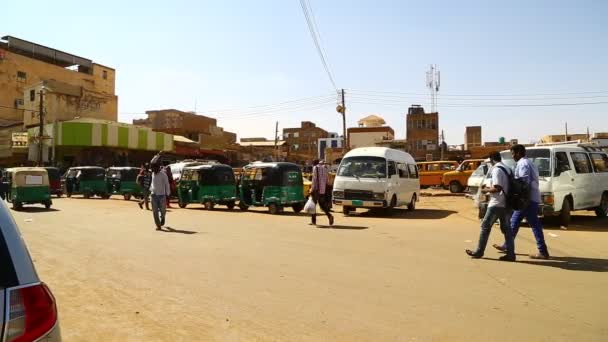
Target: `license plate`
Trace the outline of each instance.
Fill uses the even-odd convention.
[[[353,200],[352,203],[352,205],[359,206],[363,206],[363,201],[359,200]]]

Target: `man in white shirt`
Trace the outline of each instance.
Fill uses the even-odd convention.
[[[514,243],[513,232],[511,229],[509,221],[509,210],[507,207],[507,195],[509,191],[509,187],[510,169],[501,162],[501,157],[500,153],[496,152],[490,155],[490,160],[493,166],[491,170],[491,180],[490,187],[482,187],[481,192],[489,195],[490,199],[487,210],[481,225],[481,230],[477,249],[473,251],[467,249],[466,253],[473,258],[482,258],[484,254],[492,227],[497,220],[499,220],[501,230],[505,237],[506,245],[506,254],[498,259],[504,261],[515,261]]]
[[[170,186],[168,178],[165,172],[162,172],[158,163],[154,163],[152,166],[152,179],[150,189],[151,197],[152,211],[157,230],[161,230],[161,227],[165,224],[166,206],[167,197],[170,195]]]

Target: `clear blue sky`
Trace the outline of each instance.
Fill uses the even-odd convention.
[[[442,76],[439,107],[441,127],[449,144],[463,143],[464,125],[483,125],[484,140],[497,140],[499,136],[515,137],[525,142],[545,134],[562,133],[564,122],[568,121],[571,132],[608,131],[608,104],[571,107],[526,107],[504,108],[441,105],[469,104],[608,102],[608,1],[396,1],[310,0],[338,88],[426,94],[425,75],[429,63],[438,63]],[[120,120],[129,122],[145,110],[167,108],[194,110],[215,115],[221,125],[242,137],[255,136],[273,137],[276,119],[281,128],[297,126],[301,120],[312,120],[327,130],[341,132],[341,122],[332,99],[290,103],[280,107],[247,108],[328,94],[333,91],[314,48],[298,0],[252,1],[110,1],[93,2],[52,1],[45,2],[11,1],[3,4],[2,32],[89,58],[116,69]],[[397,138],[405,138],[405,113],[410,103],[429,103],[428,96],[367,97],[347,95],[348,125],[353,126],[359,118],[371,113],[380,115],[395,129]],[[477,95],[566,93],[604,91],[598,94],[557,96],[526,102],[520,97],[481,97]],[[476,96],[450,97],[454,94],[469,94]],[[208,112],[218,109],[234,109],[230,111]]]

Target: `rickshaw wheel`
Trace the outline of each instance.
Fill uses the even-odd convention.
[[[99,196],[104,199],[108,199],[110,198],[110,194],[104,193]]]
[[[238,207],[239,205],[240,210],[243,211],[247,211],[248,209],[248,207],[244,202],[240,201]]]
[[[51,207],[51,203],[52,202],[48,201],[44,203],[44,205],[46,209],[50,209]]]
[[[205,203],[204,201],[204,208],[207,210],[212,210],[214,208],[214,204],[210,201],[206,201]]]
[[[124,200],[129,201],[131,198],[131,194],[127,194],[129,193],[123,195],[124,199]]]
[[[178,201],[178,204],[179,208],[186,208],[187,204],[187,203],[180,201]]]
[[[67,193],[66,196],[67,197],[69,198],[73,195],[71,193]]]
[[[22,208],[22,204],[19,202],[13,202],[13,209],[16,210],[21,210]]]
[[[274,215],[279,214],[280,210],[279,206],[275,203],[272,203],[268,206],[270,214]]]
[[[83,194],[83,196],[86,200],[87,199],[91,198],[91,194],[87,192]]]
[[[57,195],[57,199],[58,198],[62,197],[62,193],[60,192],[55,195]]]
[[[229,202],[226,205],[229,210],[230,210],[234,209],[235,205],[235,202],[233,201]]]
[[[303,210],[304,206],[305,205],[301,203],[297,203],[297,204],[292,205],[292,208],[295,213],[299,213]]]

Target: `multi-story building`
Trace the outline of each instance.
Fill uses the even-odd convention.
[[[70,87],[70,103],[65,104],[78,109],[78,116],[87,118],[90,113],[95,118],[113,121],[117,121],[117,103],[118,99],[115,93],[115,69],[91,62],[91,60],[10,36],[4,36],[0,42],[0,119],[22,121],[31,119],[32,112],[25,111],[27,104],[37,101],[31,98],[38,98],[41,87],[35,87],[45,82],[55,82],[64,84]],[[46,114],[53,117],[55,108],[45,107]],[[98,98],[103,98],[103,105],[98,105]],[[75,117],[61,117],[57,119],[72,119]]]
[[[183,136],[191,140],[198,142],[201,148],[212,149],[224,149],[229,146],[236,144],[236,134],[231,132],[224,131],[222,127],[218,127],[216,119],[194,113],[181,111],[174,109],[166,109],[164,110],[155,110],[145,111],[149,118],[133,120],[133,124],[136,125],[148,127],[155,131],[168,133]]]
[[[326,154],[326,149],[330,148],[334,149],[343,147],[343,138],[337,133],[329,133],[329,137],[325,138],[319,138],[317,143],[318,149],[318,158],[324,161]]]
[[[347,132],[349,147],[351,149],[359,147],[367,147],[376,146],[377,143],[394,139],[394,130],[388,126],[384,126],[385,122],[383,118],[375,115],[371,115],[358,120],[358,127],[354,127],[348,128]]]
[[[552,143],[570,141],[580,140],[583,141],[589,141],[591,137],[587,134],[568,134],[567,136],[564,134],[558,134],[556,135],[546,135],[541,138],[541,142],[544,143]]]
[[[424,108],[418,105],[412,105],[408,110],[406,117],[406,137],[408,149],[415,159],[420,160],[425,160],[429,154],[434,158],[438,158],[440,154],[439,137],[438,113],[425,113]]]
[[[294,155],[306,159],[312,159],[317,158],[318,150],[318,140],[321,138],[329,138],[329,133],[325,130],[316,126],[313,122],[307,121],[302,121],[300,127],[294,128],[283,128],[283,140],[287,142],[291,149]]]
[[[467,150],[471,149],[473,147],[481,146],[482,144],[482,127],[480,126],[468,126],[465,128],[464,145],[464,149]]]

